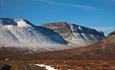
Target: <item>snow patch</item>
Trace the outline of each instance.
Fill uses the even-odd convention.
[[[57,69],[56,69],[50,65],[40,64],[34,64],[40,67],[45,67],[46,69],[47,70],[59,70]]]

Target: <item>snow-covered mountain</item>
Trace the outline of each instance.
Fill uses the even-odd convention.
[[[50,29],[39,26],[36,26],[32,24],[26,20],[20,19],[15,19],[5,18],[1,18],[0,21],[0,44],[1,46],[14,47],[14,46],[17,47],[29,49],[34,50],[58,50],[68,48],[64,46],[67,42],[57,33]]]
[[[79,47],[80,46],[85,46],[96,42],[104,38],[105,37],[103,32],[96,31],[95,29],[88,28],[83,26],[72,24],[65,22],[53,22],[55,23],[51,23],[42,25],[42,26],[52,29],[56,32],[63,36],[63,38],[71,44],[75,44],[74,45]]]
[[[101,32],[99,32],[94,29],[89,28],[73,24],[69,24],[65,22],[63,22],[47,24],[40,26],[33,25],[33,24],[26,20],[20,19],[3,18],[0,18],[0,47],[14,47],[23,48],[35,51],[38,50],[42,51],[45,50],[51,51],[54,50],[63,50],[73,48],[73,46],[76,47],[85,46],[96,42],[104,38],[104,34]]]

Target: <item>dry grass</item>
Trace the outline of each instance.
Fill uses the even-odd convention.
[[[2,66],[4,64],[10,65],[11,66],[11,70],[44,70],[46,69],[35,65],[36,64],[43,64],[50,65],[56,69],[61,70],[69,70],[67,69],[74,70],[115,70],[115,60],[39,60],[37,61],[10,61],[6,62],[4,61],[0,61],[0,66]]]

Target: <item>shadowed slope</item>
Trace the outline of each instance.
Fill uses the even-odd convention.
[[[68,41],[71,45],[74,45],[79,47],[89,45],[98,41],[104,38],[104,36],[103,32],[96,31],[95,29],[90,28],[78,25],[74,24],[72,24],[65,22],[53,22],[55,23],[50,23],[42,25],[43,26],[51,29],[63,36],[64,39]]]

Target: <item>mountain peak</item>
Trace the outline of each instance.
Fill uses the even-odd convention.
[[[19,27],[31,27],[31,24],[28,24],[30,23],[26,20],[20,19],[16,19],[16,22]]]

